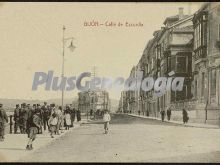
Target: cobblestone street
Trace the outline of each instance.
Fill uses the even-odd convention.
[[[84,124],[78,129],[72,130],[60,138],[52,142],[49,146],[40,148],[27,157],[23,157],[20,161],[43,162],[67,162],[71,161],[76,162],[160,162],[220,162],[220,151],[219,147],[220,141],[220,130],[218,129],[197,128],[184,126],[171,123],[163,123],[157,120],[139,118],[126,115],[113,115],[111,121],[109,134],[103,134],[103,126],[101,122]]]

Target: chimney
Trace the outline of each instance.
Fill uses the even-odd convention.
[[[184,9],[185,8],[181,7],[179,9],[179,19],[182,19],[184,15],[183,11]]]

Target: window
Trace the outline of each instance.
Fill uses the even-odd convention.
[[[167,59],[167,72],[170,72],[171,70],[171,58],[169,56]]]
[[[174,101],[179,101],[187,99],[190,93],[190,88],[186,85],[184,85],[182,91],[171,91],[171,99],[172,103]]]
[[[187,57],[185,56],[177,56],[176,60],[177,58],[176,65],[177,65],[176,68],[176,72],[179,73],[186,73],[187,71]]]
[[[175,57],[171,57],[171,71],[175,71],[176,59]]]
[[[186,99],[187,97],[187,86],[185,85],[184,84],[183,89],[182,91],[177,91],[176,94],[176,99],[177,101]]]
[[[210,81],[211,79],[210,85],[211,83],[211,93],[210,93],[212,97],[213,95],[213,98],[216,94],[216,69],[212,69],[211,72],[211,77]]]
[[[201,45],[201,26],[202,28],[201,23],[199,23],[196,27],[194,33],[194,41],[195,49],[199,48]]]
[[[173,91],[171,91],[171,100],[172,102],[175,101],[175,92]]]

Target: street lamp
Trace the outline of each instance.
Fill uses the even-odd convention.
[[[73,45],[73,40],[74,38],[73,37],[65,38],[65,31],[66,29],[64,25],[63,28],[63,41],[62,39],[63,45],[63,51],[62,66],[62,75],[61,76],[63,81],[64,75],[64,63],[65,49],[65,43],[67,40],[71,40],[71,43],[69,47],[68,48],[72,51],[74,51],[76,47]],[[63,111],[64,97],[64,88],[62,88],[62,109]]]

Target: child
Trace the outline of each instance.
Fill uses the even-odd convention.
[[[57,127],[58,121],[57,116],[54,112],[48,122],[50,125],[51,138],[54,138],[53,133],[55,134],[56,130],[57,132]]]
[[[110,114],[109,115],[108,110],[105,110],[103,117],[104,122],[104,126],[105,134],[109,133],[108,132],[109,123],[111,119]]]
[[[34,114],[30,116],[29,121],[29,128],[28,135],[29,139],[28,143],[26,147],[27,150],[32,150],[33,148],[32,144],[35,139],[36,139],[36,135],[38,132],[38,130],[41,126],[40,111],[36,110],[35,112],[34,110]]]
[[[68,109],[65,114],[65,118],[66,130],[69,130],[69,128],[71,125],[71,117],[70,112]]]

